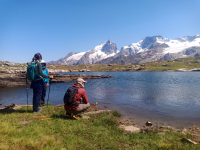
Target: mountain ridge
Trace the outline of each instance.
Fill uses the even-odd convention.
[[[181,38],[179,37],[174,40],[170,40],[159,35],[157,36],[148,36],[141,40],[135,43],[133,43],[127,46],[123,46],[120,50],[117,47],[117,45],[109,40],[89,51],[77,53],[72,52],[68,53],[65,57],[58,60],[49,62],[49,64],[74,65],[83,64],[100,64],[104,63],[109,64],[113,63],[122,64],[135,64],[154,61],[161,60],[181,58],[190,57],[195,57],[200,56],[200,35],[190,36],[186,36]]]

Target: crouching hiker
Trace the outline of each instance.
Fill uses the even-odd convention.
[[[83,112],[89,108],[90,106],[87,96],[86,91],[83,89],[85,85],[86,81],[85,82],[82,78],[78,78],[75,84],[67,90],[64,96],[64,107],[66,111],[66,117],[68,118],[72,117],[71,118],[77,119],[78,118],[74,115],[77,115]]]

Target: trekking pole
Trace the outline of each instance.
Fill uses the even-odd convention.
[[[48,104],[50,91],[50,85],[51,85],[49,80],[49,90],[47,102],[47,107],[48,109]]]
[[[28,110],[28,88],[26,88],[27,94],[27,112]]]

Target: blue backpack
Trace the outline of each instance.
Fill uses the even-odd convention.
[[[27,70],[27,74],[26,75],[28,80],[33,81],[35,77],[35,67],[37,66],[36,62],[32,62],[28,65]]]

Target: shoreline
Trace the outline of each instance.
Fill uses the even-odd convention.
[[[152,129],[157,129],[161,127],[165,127],[172,128],[175,130],[181,130],[188,129],[192,127],[199,127],[200,129],[200,124],[192,124],[184,125],[184,122],[179,123],[178,125],[173,125],[176,124],[178,122],[177,120],[175,121],[166,116],[165,115],[165,119],[160,119],[162,118],[157,116],[159,115],[147,115],[141,112],[137,111],[134,112],[134,114],[127,113],[127,111],[125,114],[123,110],[115,109],[107,107],[105,109],[105,105],[103,108],[103,105],[96,102],[97,103],[91,103],[91,107],[85,112],[97,111],[101,110],[102,111],[111,111],[109,110],[117,111],[121,112],[121,120],[122,124],[131,125],[133,125],[139,128],[142,128],[146,126],[146,122],[151,122],[152,124]],[[26,104],[24,105],[20,105],[14,104],[16,105],[12,108],[19,109],[23,106],[27,106]],[[8,110],[3,103],[0,107],[0,111],[3,110]],[[60,104],[56,105],[52,105],[55,107],[63,107],[64,109],[64,104]],[[32,108],[32,105],[28,105],[29,107],[31,106]],[[45,107],[47,106],[43,106],[40,108]],[[175,122],[174,124],[171,122]],[[182,120],[178,120],[180,121]],[[181,127],[180,125],[181,123]]]
[[[15,87],[30,86],[30,82],[31,83],[29,80],[29,84],[26,84],[26,76],[24,75],[19,75],[12,74],[8,75],[4,75],[0,76],[0,89],[3,88],[11,87]],[[73,74],[67,75],[53,74],[54,78],[51,81],[51,83],[59,83],[75,81],[76,79],[80,77],[86,80],[91,79],[109,78],[112,78],[112,76],[106,75],[107,76],[103,75],[87,75]]]

